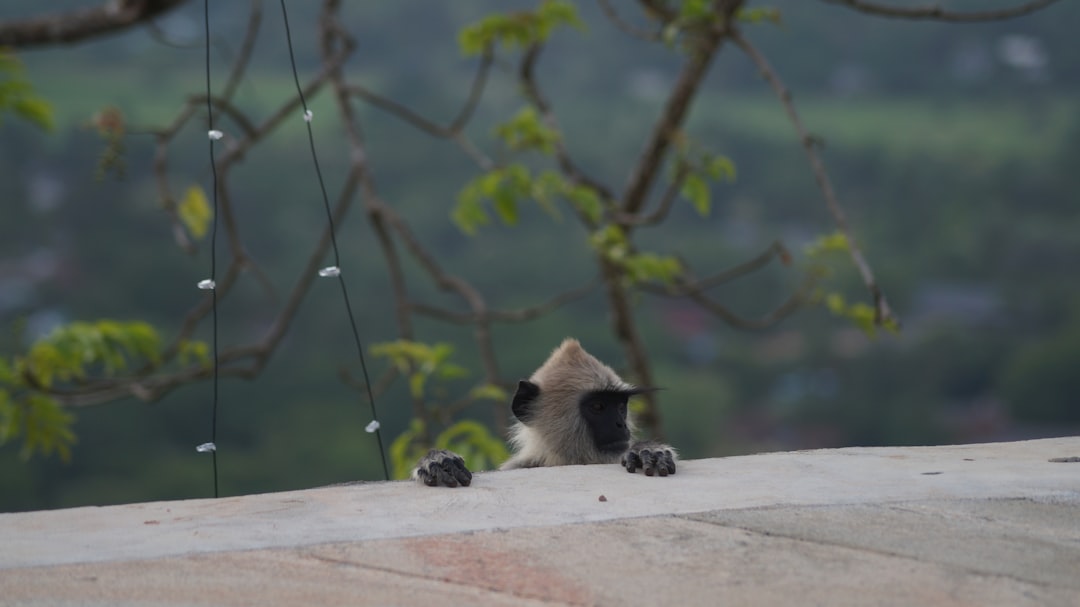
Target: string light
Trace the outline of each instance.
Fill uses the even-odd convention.
[[[318,272],[320,277],[337,277],[341,290],[343,301],[350,323],[364,379],[373,421],[366,426],[366,432],[375,434],[378,445],[385,478],[390,479],[389,469],[377,418],[376,404],[359,334],[355,318],[350,305],[347,287],[339,268],[340,256],[337,244],[336,231],[330,206],[316,151],[311,121],[313,114],[309,109],[300,83],[293,49],[286,5],[285,0],[280,1],[293,78],[298,96],[304,111],[304,119],[306,123],[310,150],[315,172],[321,189],[323,204],[326,214],[334,261],[334,265],[323,268]]]

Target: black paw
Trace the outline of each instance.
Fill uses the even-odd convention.
[[[658,475],[662,477],[675,474],[676,468],[677,455],[674,449],[667,445],[651,441],[640,441],[633,444],[622,457],[622,465],[628,472],[633,473],[639,468],[643,469],[644,473],[648,476]]]
[[[413,472],[412,477],[428,486],[444,486],[448,487],[469,486],[473,475],[466,467],[462,458],[451,451],[431,449],[420,461]]]

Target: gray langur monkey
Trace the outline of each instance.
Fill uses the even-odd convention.
[[[636,387],[624,381],[609,367],[585,351],[577,340],[568,337],[533,374],[529,379],[520,381],[510,406],[517,420],[510,429],[510,444],[514,452],[510,459],[500,466],[500,470],[523,468],[585,464],[620,463],[630,474],[641,468],[647,476],[667,476],[676,472],[677,453],[672,447],[653,441],[632,441],[635,428],[628,412],[628,400],[651,389]],[[451,451],[431,449],[418,463],[411,477],[429,486],[469,486],[472,478],[461,457]]]

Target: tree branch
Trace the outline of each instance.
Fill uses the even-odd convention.
[[[875,311],[875,323],[880,325],[900,322],[892,311],[885,296],[852,233],[845,214],[840,205],[815,143],[803,124],[793,103],[791,94],[764,56],[737,31],[733,29],[730,34],[732,40],[753,62],[773,89],[798,135],[801,144],[806,154],[817,183],[825,199],[827,207],[838,229],[846,238],[850,256],[873,300]]]
[[[606,17],[620,30],[633,37],[650,42],[655,42],[660,40],[662,30],[650,31],[637,27],[623,19],[616,10],[609,0],[598,0],[598,3]]]
[[[155,18],[184,3],[187,0],[107,0],[103,4],[94,8],[52,13],[18,21],[0,22],[0,45],[18,48],[75,43],[88,39],[124,30],[135,25]]]
[[[1057,0],[1033,0],[1014,7],[995,10],[966,12],[958,11],[949,11],[938,5],[929,5],[921,7],[899,7],[860,0],[820,0],[826,3],[840,5],[862,13],[885,17],[918,20],[931,20],[964,23],[1004,20],[1036,12],[1059,1]]]
[[[638,213],[644,205],[649,191],[662,166],[663,160],[675,135],[683,123],[693,100],[724,37],[720,31],[709,30],[700,34],[700,38],[690,52],[690,58],[683,67],[663,109],[660,118],[654,126],[637,165],[634,169],[622,198],[623,212],[632,215]]]

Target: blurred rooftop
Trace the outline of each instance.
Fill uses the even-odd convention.
[[[663,479],[627,474],[615,466],[579,466],[476,474],[472,488],[431,489],[408,482],[373,482],[282,493],[0,515],[0,604],[7,605],[620,605],[812,604],[995,605],[1079,605],[1080,594],[1080,437],[1021,442],[941,447],[857,448],[779,453],[682,462],[677,475]]]

